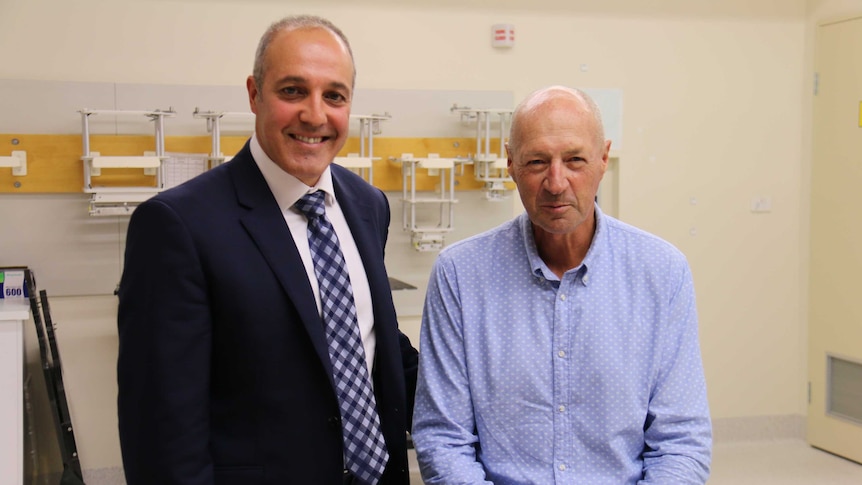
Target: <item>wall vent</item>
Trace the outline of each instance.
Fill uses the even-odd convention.
[[[852,361],[834,356],[827,355],[827,414],[846,420],[862,426],[862,363]]]

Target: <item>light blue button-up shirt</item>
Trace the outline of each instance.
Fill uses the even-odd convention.
[[[414,415],[413,436],[424,480],[430,484],[494,483],[499,484],[704,484],[708,476],[711,451],[711,428],[699,345],[693,281],[685,257],[666,241],[605,215],[596,207],[597,227],[591,246],[582,264],[558,278],[538,256],[530,222],[526,213],[493,230],[455,244],[442,251],[431,273],[422,320],[419,378]]]

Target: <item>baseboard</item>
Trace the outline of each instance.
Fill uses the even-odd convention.
[[[806,434],[806,417],[802,415],[781,415],[777,416],[759,416],[713,419],[713,440],[715,444],[749,441],[782,440],[789,439],[805,439]]]
[[[84,480],[87,485],[126,485],[123,469],[122,467],[114,467],[110,468],[90,469],[83,469]]]

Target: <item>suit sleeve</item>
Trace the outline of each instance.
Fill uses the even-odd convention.
[[[406,424],[408,431],[412,431],[413,409],[414,409],[418,370],[418,352],[411,343],[408,337],[399,330],[399,337],[405,380],[405,385],[407,404],[406,410],[407,420]]]
[[[211,485],[213,481],[212,461],[208,451],[211,336],[212,328],[205,278],[188,228],[173,209],[160,200],[151,200],[137,207],[130,221],[126,246],[124,270],[119,290],[118,418],[124,468],[128,485]]]

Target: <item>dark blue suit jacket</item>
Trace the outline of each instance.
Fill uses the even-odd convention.
[[[304,267],[282,214],[246,144],[233,160],[141,204],[133,213],[128,230],[124,270],[119,289],[119,327],[118,396],[119,428],[126,477],[129,485],[168,485],[341,484],[343,461],[340,421],[323,326]],[[399,330],[383,258],[390,214],[385,195],[348,170],[333,164],[331,168],[336,194],[362,257],[372,294],[377,347],[372,377],[383,431],[391,458],[381,484],[407,484],[406,434],[411,420],[417,361],[416,350]]]

